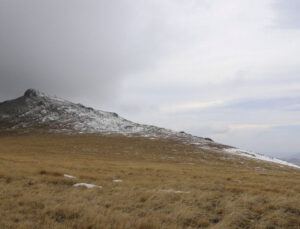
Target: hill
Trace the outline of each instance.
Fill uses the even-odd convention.
[[[283,160],[294,164],[300,166],[300,153],[296,154],[295,154],[289,157],[286,157],[281,160]]]
[[[70,102],[66,100],[47,95],[34,89],[29,89],[25,91],[24,95],[16,99],[0,103],[0,132],[35,132],[37,131],[51,133],[66,133],[70,134],[87,133],[96,133],[104,135],[110,135],[114,134],[128,136],[136,136],[159,139],[166,139],[175,140],[185,144],[192,144],[196,145],[200,148],[209,149],[217,152],[228,153],[271,162],[299,168],[299,167],[288,162],[260,154],[239,149],[214,142],[210,139],[195,136],[182,132],[178,132],[150,125],[144,125],[132,122],[121,117],[117,113],[96,110],[92,108]]]

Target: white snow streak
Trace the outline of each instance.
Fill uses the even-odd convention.
[[[101,190],[102,186],[95,185],[93,184],[82,183],[78,183],[73,185],[74,187],[78,187],[82,186],[88,188],[100,188]]]
[[[180,194],[181,193],[188,194],[191,192],[187,191],[183,191],[177,190],[169,189],[167,190],[158,190],[161,192],[173,193]]]
[[[224,149],[225,152],[229,153],[246,157],[254,159],[261,160],[269,162],[271,162],[279,164],[296,168],[300,168],[299,166],[293,164],[279,159],[256,153],[240,149],[236,148],[227,148],[229,149]]]
[[[77,177],[71,175],[65,174],[64,173],[64,177],[65,177],[73,179]]]

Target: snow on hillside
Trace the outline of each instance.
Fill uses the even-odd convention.
[[[140,136],[152,138],[171,139],[179,141],[188,144],[193,144],[199,147],[209,149],[218,152],[225,152],[280,164],[300,168],[290,163],[281,160],[250,152],[234,148],[229,148],[214,142],[210,139],[193,136],[187,133],[174,131],[149,125],[144,125],[132,122],[121,117],[117,114],[112,112],[107,112],[98,110],[78,104],[73,103],[66,100],[50,96],[33,89],[28,89],[23,96],[16,99],[0,103],[0,129],[39,128],[52,132],[65,133],[91,133],[114,134],[120,134],[130,136]]]
[[[274,163],[280,164],[286,166],[294,167],[296,168],[300,168],[300,166],[298,166],[294,164],[290,163],[286,161],[281,160],[273,157],[269,157],[265,155],[248,151],[236,148],[228,148],[223,150],[225,151],[225,152],[233,154],[250,158],[254,159],[261,160]]]
[[[209,142],[203,138],[193,136],[189,134],[174,131],[149,125],[144,125],[132,122],[121,117],[117,114],[112,112],[107,112],[98,110],[78,104],[73,103],[65,100],[50,96],[35,90],[29,88],[22,97],[9,101],[0,104],[0,121],[6,121],[9,125],[8,129],[43,127],[47,127],[50,131],[57,132],[95,133],[112,134],[135,135],[156,138],[171,138],[180,139],[187,143],[193,143],[205,144]]]

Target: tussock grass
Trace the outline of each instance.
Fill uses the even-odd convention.
[[[153,140],[142,138],[130,138],[119,136],[79,135],[65,135],[43,134],[45,135],[0,136],[0,228],[101,228],[121,229],[188,228],[257,228],[300,228],[300,175],[299,170],[230,155],[225,155],[167,140]],[[84,187],[73,187],[73,184],[81,182],[104,186],[102,189],[88,189]],[[66,178],[64,174],[76,175],[75,179]],[[123,183],[113,183],[113,179],[122,179]],[[181,192],[170,192],[161,190],[172,190]]]

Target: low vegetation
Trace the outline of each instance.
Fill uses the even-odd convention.
[[[213,228],[217,229],[252,228],[258,229],[267,228],[300,228],[300,171],[296,169],[209,151],[192,146],[183,145],[173,141],[149,139],[136,137],[130,138],[119,136],[79,135],[35,134],[30,135],[1,135],[0,140],[0,228],[91,228],[115,229],[194,228]],[[103,188],[74,187],[74,183],[85,183],[98,185]],[[65,177],[64,174],[75,176],[75,178]],[[112,182],[117,179],[123,182]]]

